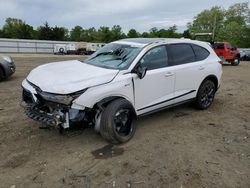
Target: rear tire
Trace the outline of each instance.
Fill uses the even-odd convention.
[[[129,102],[124,99],[117,99],[108,104],[108,105],[104,110],[101,117],[100,130],[100,132],[103,138],[109,142],[113,144],[119,144],[124,143],[130,140],[134,135],[136,130],[135,119],[135,115],[134,110],[132,106]]]
[[[216,87],[214,82],[210,80],[205,80],[201,85],[198,91],[196,99],[196,105],[199,109],[203,110],[209,108],[213,102],[216,91]]]

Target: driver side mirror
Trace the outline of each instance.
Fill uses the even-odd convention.
[[[143,79],[145,76],[147,72],[147,68],[146,67],[138,66],[133,72],[137,74],[140,79]]]

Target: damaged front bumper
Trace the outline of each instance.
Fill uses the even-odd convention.
[[[24,102],[23,102],[20,104],[24,107],[24,111],[27,116],[32,119],[48,126],[61,126],[66,129],[67,128],[69,128],[70,124],[69,116],[69,112],[61,113],[63,112],[53,113],[49,113],[44,111],[40,109],[39,105],[33,104],[28,104]]]
[[[80,110],[71,108],[71,105],[67,105],[58,103],[51,101],[46,100],[39,92],[32,92],[24,88],[23,89],[23,94],[21,106],[24,108],[24,111],[27,116],[32,119],[48,126],[57,126],[61,128],[67,129],[68,128],[72,125],[81,122],[88,121],[87,119],[86,110]]]

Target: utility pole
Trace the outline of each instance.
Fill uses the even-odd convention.
[[[215,13],[213,27],[212,40],[214,43],[215,38],[215,34],[217,23],[217,16]]]

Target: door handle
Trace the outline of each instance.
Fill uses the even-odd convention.
[[[167,72],[165,75],[165,77],[169,77],[174,75],[175,74],[171,72]]]
[[[202,66],[200,66],[198,70],[203,70],[206,69]]]

